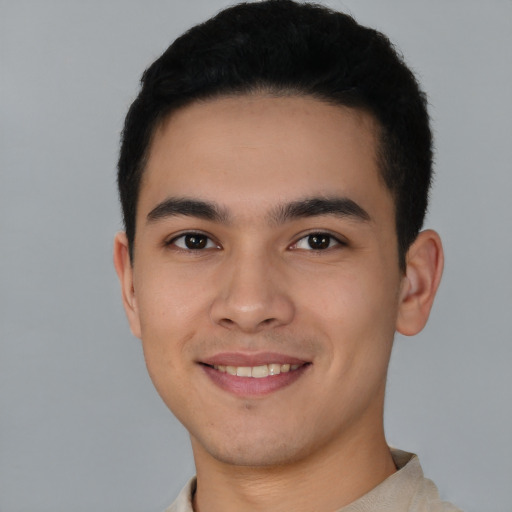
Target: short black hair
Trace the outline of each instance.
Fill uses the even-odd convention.
[[[379,127],[378,140],[379,171],[394,200],[400,266],[404,270],[406,252],[422,227],[427,207],[432,173],[432,140],[426,98],[413,74],[385,35],[373,29],[359,25],[351,16],[316,4],[300,3],[290,0],[268,0],[238,4],[222,11],[211,19],[190,29],[181,36],[143,73],[140,92],[128,111],[123,129],[118,170],[118,183],[126,233],[132,259],[135,236],[135,223],[140,185],[155,129],[175,110],[199,100],[260,92],[281,95],[305,95],[333,104],[365,110],[375,118]]]

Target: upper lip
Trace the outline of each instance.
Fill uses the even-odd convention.
[[[222,352],[201,360],[201,363],[212,366],[216,365],[220,365],[242,367],[250,367],[259,366],[267,364],[304,364],[308,362],[307,360],[285,354],[272,352],[249,353],[235,352]]]

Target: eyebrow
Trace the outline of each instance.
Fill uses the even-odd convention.
[[[314,197],[292,202],[278,207],[271,215],[271,220],[279,224],[295,219],[329,215],[344,218],[351,218],[365,222],[370,222],[371,218],[367,211],[354,201],[348,198],[340,197],[328,198]]]
[[[213,203],[205,201],[186,198],[178,198],[170,197],[160,203],[147,214],[147,222],[151,223],[166,218],[176,216],[186,216],[195,217],[216,222],[227,222],[228,216],[226,212]]]
[[[344,218],[351,218],[368,223],[371,219],[367,211],[351,199],[342,197],[328,198],[314,197],[295,201],[278,206],[269,214],[269,220],[279,225],[295,219],[329,215]],[[230,217],[227,211],[214,203],[198,199],[169,197],[160,203],[147,214],[147,222],[151,223],[165,218],[177,216],[188,216],[221,223],[229,223]]]

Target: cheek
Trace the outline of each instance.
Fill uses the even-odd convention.
[[[183,356],[191,340],[195,337],[198,330],[208,317],[205,306],[206,302],[195,283],[188,276],[156,267],[140,275],[140,287],[135,286],[141,329],[142,345],[147,368],[152,381],[166,403],[170,406],[173,400],[172,396],[179,392],[182,379],[181,374],[188,369],[183,367],[184,364],[189,365],[193,364],[189,358]]]
[[[323,319],[326,325],[337,326],[344,330],[351,326],[363,328],[380,325],[388,319],[393,325],[398,303],[398,289],[396,281],[387,278],[384,272],[368,273],[367,269],[334,272],[330,275],[322,276],[308,276],[294,292],[295,297],[299,297],[305,309],[316,312],[317,316]]]
[[[170,341],[177,336],[187,336],[186,331],[194,327],[198,317],[204,311],[206,300],[205,293],[208,289],[204,280],[198,279],[197,273],[178,272],[174,269],[165,268],[165,264],[161,269],[154,266],[149,270],[140,275],[141,286],[137,288],[137,280],[135,281],[137,302],[141,321],[142,338],[147,337]]]
[[[189,304],[187,297],[194,295],[190,291],[174,282],[164,282],[160,275],[157,281],[148,280],[144,282],[145,286],[139,295],[139,312],[140,316],[142,345],[146,367],[155,388],[166,405],[173,411],[179,411],[187,407],[183,397],[187,396],[187,382],[184,376],[192,363],[183,356],[188,340],[194,336],[196,323],[194,310]],[[179,295],[175,290],[180,290]]]
[[[360,270],[341,273],[323,281],[323,286],[318,287],[308,286],[313,292],[307,295],[302,304],[303,317],[309,317],[308,323],[313,324],[315,330],[321,333],[328,342],[332,369],[338,375],[346,375],[347,372],[370,373],[374,370],[380,375],[386,367],[394,334],[398,303],[398,293],[397,284],[380,272],[369,274]]]

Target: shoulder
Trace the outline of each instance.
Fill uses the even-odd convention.
[[[192,497],[195,491],[196,487],[196,478],[194,477],[188,481],[188,482],[183,488],[178,496],[171,506],[164,511],[166,512],[193,512],[192,501]]]
[[[414,454],[392,448],[391,452],[397,471],[372,490],[351,504],[337,512],[463,512],[450,503],[441,500],[435,484],[424,476],[418,457]]]
[[[416,455],[398,450],[392,450],[392,454],[398,469],[396,483],[398,486],[410,489],[408,512],[462,512],[459,508],[448,502],[441,500],[437,487],[430,479],[424,477],[423,471]],[[397,494],[401,490],[397,488]]]

